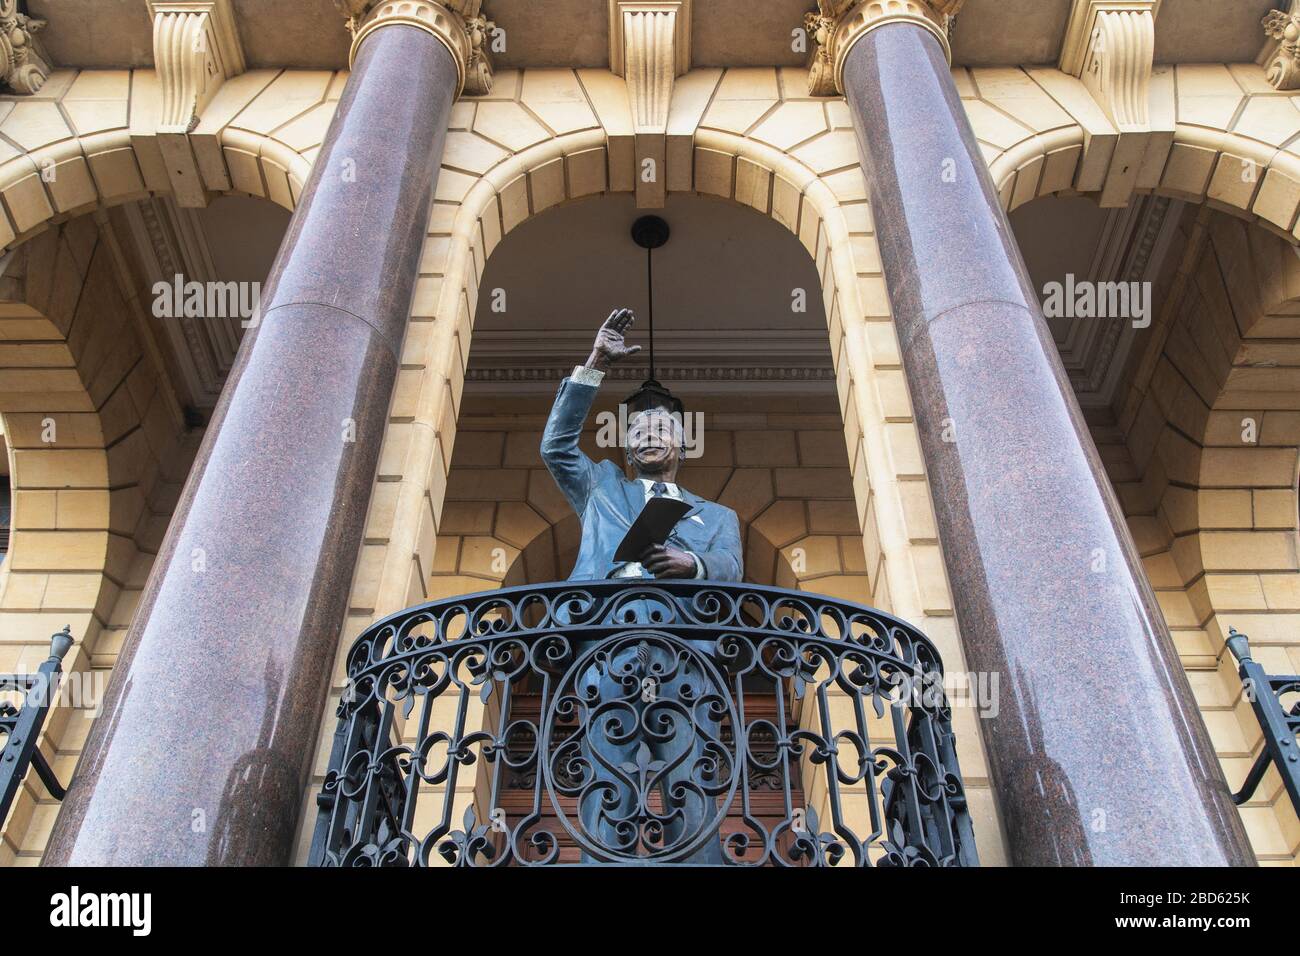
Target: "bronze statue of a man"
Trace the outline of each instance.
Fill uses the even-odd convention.
[[[627,630],[614,641],[578,642],[575,648],[583,667],[576,701],[583,759],[572,764],[582,827],[595,851],[584,846],[584,860],[595,861],[632,852],[649,842],[663,852],[680,852],[684,863],[715,866],[724,863],[722,845],[713,823],[726,774],[717,686],[698,657],[680,653],[655,629],[650,597],[629,600]],[[635,320],[632,311],[618,308],[601,326],[588,361],[562,382],[543,436],[540,453],[557,483],[583,522],[580,549],[570,580],[627,579],[631,588],[648,577],[740,581],[743,570],[738,518],[734,511],[679,488],[675,479],[685,451],[683,423],[668,403],[657,400],[629,414],[625,458],[635,477],[629,479],[613,461],[594,462],[579,449],[579,437],[601,381],[612,364],[641,350],[625,343],[625,334]],[[655,496],[678,498],[690,506],[663,544],[651,544],[633,561],[616,561],[617,548],[644,507]],[[712,641],[689,641],[706,660],[714,656]],[[661,810],[651,810],[650,791],[658,791]]]
[[[579,437],[602,379],[612,364],[640,351],[640,346],[627,346],[624,335],[636,319],[630,309],[615,309],[599,330],[587,362],[562,382],[542,438],[541,456],[557,484],[582,520],[581,546],[570,580],[586,580],[627,577],[686,578],[739,581],[743,572],[739,524],[735,511],[682,489],[674,482],[685,452],[682,422],[669,408],[658,404],[629,416],[626,440],[626,459],[635,476],[631,480],[611,461],[596,463],[579,449]],[[665,545],[651,546],[636,562],[616,562],[614,552],[648,500],[658,495],[679,498],[694,507],[677,524]]]

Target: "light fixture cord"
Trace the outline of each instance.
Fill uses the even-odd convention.
[[[655,379],[654,336],[653,287],[652,248],[647,248],[647,275],[648,305],[649,353],[650,379]]]

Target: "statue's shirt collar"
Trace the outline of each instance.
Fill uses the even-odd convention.
[[[680,499],[684,497],[678,486],[674,483],[663,483],[665,487],[668,496]],[[654,480],[645,478],[638,478],[647,497],[651,496],[652,488],[656,482]]]

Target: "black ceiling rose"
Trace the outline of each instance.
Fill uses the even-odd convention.
[[[670,230],[668,223],[660,217],[652,215],[639,217],[633,224],[631,230],[631,236],[637,245],[648,250],[660,248],[669,240]]]

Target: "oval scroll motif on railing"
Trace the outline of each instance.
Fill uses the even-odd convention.
[[[645,630],[605,639],[578,657],[561,680],[542,727],[542,738],[560,739],[542,762],[546,793],[566,831],[590,857],[630,863],[675,863],[699,853],[705,841],[716,835],[732,803],[740,777],[743,744],[738,747],[733,729],[741,725],[726,683],[702,650],[662,632]],[[564,798],[572,798],[576,812],[567,813]],[[732,728],[731,741],[724,740],[724,728]]]

